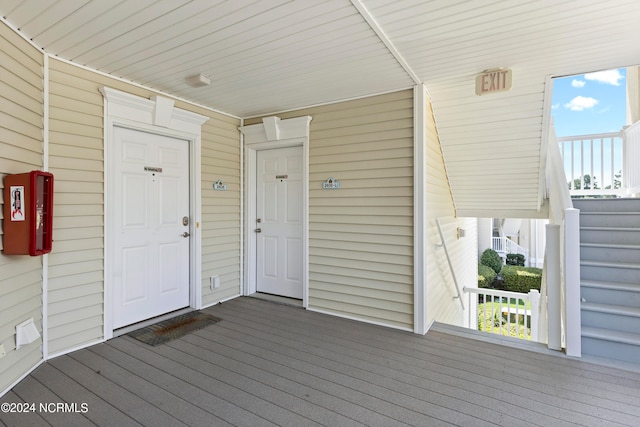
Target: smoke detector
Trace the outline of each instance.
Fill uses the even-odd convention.
[[[208,76],[204,74],[200,73],[200,74],[188,77],[186,80],[189,85],[193,87],[203,87],[209,85],[211,82],[211,78]]]

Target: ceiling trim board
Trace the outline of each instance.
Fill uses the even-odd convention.
[[[417,86],[423,82],[420,79],[384,32],[377,22],[362,3],[361,0],[351,0],[351,2],[365,20],[381,41],[410,77]]]

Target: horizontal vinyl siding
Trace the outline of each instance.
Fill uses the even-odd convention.
[[[103,272],[104,254],[104,194],[103,99],[94,82],[86,78],[89,73],[55,60],[50,60],[49,163],[56,180],[56,192],[54,200],[54,245],[49,260],[48,314],[49,322],[49,354],[57,354],[69,349],[97,341],[103,337],[104,276]]]
[[[49,280],[49,353],[55,354],[102,339],[104,334],[104,160],[103,97],[98,88],[105,86],[147,98],[156,93],[53,59],[50,63],[50,167],[56,178],[54,234],[54,249],[50,257]],[[239,294],[240,253],[239,248],[240,213],[239,180],[239,120],[235,119],[178,101],[176,107],[212,117],[202,128],[201,164],[202,180],[202,265],[203,289],[203,304]],[[208,275],[220,274],[222,286],[215,294],[208,289]],[[218,178],[229,184],[229,191],[213,195],[212,184]]]
[[[317,107],[278,115],[282,119],[306,115],[311,115],[309,166],[309,257],[309,308],[406,329],[413,329],[413,91],[402,91],[394,93]],[[337,190],[322,190],[322,182],[332,176],[340,182],[341,188]]]
[[[0,205],[0,217],[3,221],[3,231],[9,221],[3,216],[4,203],[9,203],[4,198],[4,177],[8,174],[23,173],[43,168],[43,55],[0,22]],[[0,344],[4,345],[6,354],[0,361],[0,393],[30,369],[42,360],[42,339],[38,339],[16,351],[16,325],[30,318],[34,319],[37,328],[42,335],[42,257],[7,256],[0,252]],[[4,245],[0,239],[0,248]]]
[[[436,219],[440,222],[455,274],[461,294],[463,286],[472,286],[476,280],[477,239],[475,219],[456,218],[455,210],[443,157],[439,138],[430,102],[429,101],[426,110],[427,143],[426,150],[426,184],[427,222],[425,247],[427,263],[426,273],[427,281],[426,288],[427,325],[435,321],[463,326],[466,318],[457,297],[456,285],[442,246]],[[464,238],[457,239],[457,228],[465,229],[466,234]]]
[[[430,85],[430,92],[434,98],[440,101],[436,106],[436,113],[439,120],[439,130],[456,206],[461,214],[469,213],[488,217],[499,216],[507,209],[518,217],[530,217],[537,209],[539,194],[540,177],[542,117],[540,109],[544,99],[544,79],[527,70],[512,70],[520,82],[532,81],[537,83],[516,85],[508,92],[492,94],[488,96],[474,96],[472,87],[462,91],[460,83]],[[514,183],[510,191],[504,191],[504,180]],[[528,107],[514,108],[514,105]]]
[[[203,125],[202,132],[202,282],[203,306],[206,306],[241,294],[240,271],[240,143],[239,120],[218,114]],[[220,289],[210,290],[210,276],[220,276]],[[228,186],[226,191],[213,191],[213,183],[220,179]],[[198,111],[201,115],[206,112]]]

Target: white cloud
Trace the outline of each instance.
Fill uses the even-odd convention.
[[[620,86],[620,80],[624,78],[620,73],[618,69],[613,69],[615,70],[610,70],[591,73],[584,74],[584,78],[587,80],[597,81],[597,82],[616,86]]]
[[[581,88],[585,86],[586,82],[581,80],[577,80],[575,79],[571,81],[571,86],[575,88]]]
[[[553,109],[551,110],[557,110],[560,106],[560,104],[553,104],[551,108]]]
[[[586,97],[578,96],[573,98],[570,102],[565,104],[564,107],[573,111],[582,111],[586,109],[593,108],[600,101],[590,97]]]

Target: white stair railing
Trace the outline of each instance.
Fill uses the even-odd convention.
[[[525,248],[519,245],[510,239],[504,236],[500,237],[492,237],[492,249],[499,253],[503,254],[507,254],[511,253],[516,254],[521,254],[528,258],[528,250]]]
[[[470,315],[475,310],[470,310],[469,326],[478,324],[478,329],[485,332],[520,338],[538,342],[538,321],[540,298],[539,290],[532,289],[529,293],[521,293],[491,289],[463,287],[463,291],[467,293],[476,294],[477,312],[478,319],[473,320]]]
[[[557,138],[558,145],[566,177],[566,182],[572,196],[616,195],[621,196],[625,195],[626,191],[623,187],[624,176],[628,172],[625,163],[625,156],[624,131],[608,133],[561,137]]]
[[[545,261],[545,272],[543,276],[541,289],[542,301],[547,303],[541,305],[540,325],[540,341],[546,341],[550,349],[560,350],[563,346],[563,335],[566,354],[575,357],[581,357],[580,271],[579,254],[579,211],[573,208],[569,188],[564,182],[566,171],[566,157],[563,161],[552,125],[548,137],[547,168],[545,177],[549,206],[549,218],[550,222],[547,226]],[[546,337],[541,336],[546,333]]]

